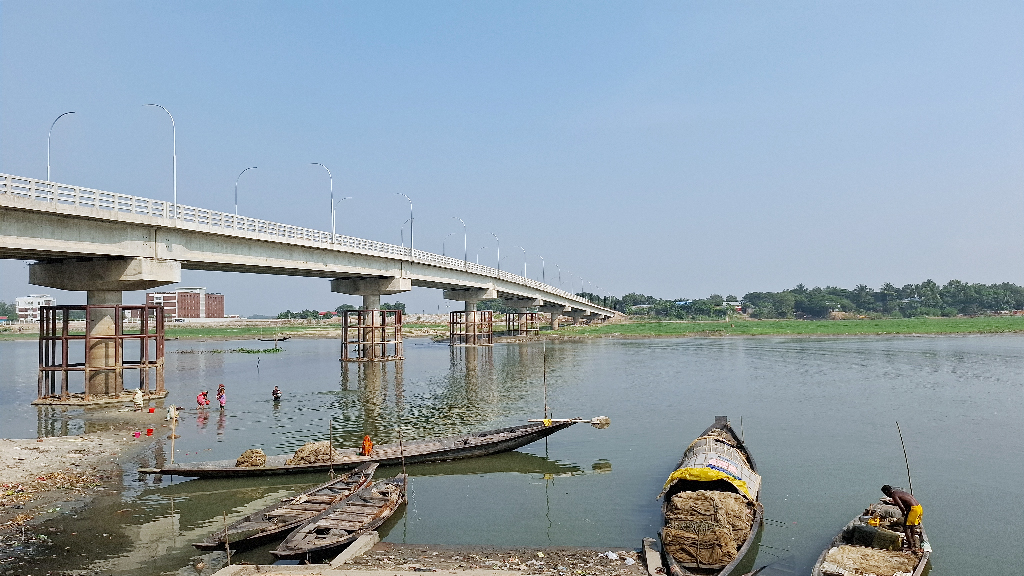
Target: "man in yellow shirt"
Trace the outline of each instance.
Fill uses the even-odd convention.
[[[914,536],[920,534],[920,528],[923,509],[919,502],[909,493],[901,490],[895,489],[888,485],[884,485],[881,490],[900,510],[904,517],[904,530],[906,538],[906,546],[912,550],[916,550],[920,548],[920,543]]]

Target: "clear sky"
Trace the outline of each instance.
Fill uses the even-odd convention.
[[[52,180],[169,201],[172,191],[170,120],[151,101],[170,109],[177,123],[178,201],[231,212],[236,175],[254,165],[239,181],[240,214],[329,230],[328,175],[311,161],[331,167],[336,197],[353,196],[339,206],[338,232],[399,244],[408,210],[405,193],[415,201],[416,248],[462,256],[462,219],[466,220],[470,259],[495,265],[495,233],[501,240],[502,268],[522,272],[539,279],[544,256],[548,281],[578,288],[581,274],[589,291],[693,298],[809,286],[962,281],[1024,283],[1024,6],[1019,2],[182,2],[60,2],[4,0],[0,2],[0,172],[45,178],[47,130],[59,113],[74,110],[54,127],[51,152]],[[333,307],[357,298],[330,294],[328,280],[184,271],[182,283],[225,293],[229,314]],[[60,303],[84,302],[84,296],[29,286],[25,263],[0,260],[0,300],[34,292],[56,293]],[[395,297],[416,310],[446,310],[438,290],[418,289]]]

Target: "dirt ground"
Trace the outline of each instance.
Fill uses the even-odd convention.
[[[483,569],[517,571],[523,574],[561,576],[600,575],[605,576],[638,576],[646,573],[634,549],[613,548],[608,550],[570,547],[532,548],[511,548],[484,546],[454,546],[395,544],[383,542],[375,545],[372,550],[344,565],[345,570],[375,570],[384,572],[396,570],[409,570],[422,572]]]
[[[0,439],[0,535],[16,530],[34,519],[41,520],[57,512],[63,503],[73,502],[81,503],[120,483],[120,462],[149,445],[153,439],[167,435],[162,413],[117,412],[117,407],[104,410],[90,410],[89,421],[106,430],[75,436],[53,437],[37,439]],[[153,436],[145,436],[148,428],[154,428]],[[133,434],[136,430],[141,433],[137,440]]]

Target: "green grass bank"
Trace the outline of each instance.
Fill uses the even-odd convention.
[[[568,335],[591,336],[669,337],[674,336],[799,336],[933,334],[980,334],[1024,332],[1024,316],[993,316],[987,317],[862,319],[852,320],[741,320],[719,321],[630,321],[603,325],[561,328],[558,332]]]

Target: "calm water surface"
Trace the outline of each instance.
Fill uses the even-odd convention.
[[[656,495],[688,443],[719,415],[728,415],[744,435],[764,477],[762,497],[768,519],[757,566],[781,559],[805,575],[821,550],[849,519],[878,497],[881,484],[906,485],[906,470],[894,421],[899,420],[907,443],[915,493],[925,506],[925,524],[936,551],[932,575],[1013,574],[1023,565],[1024,499],[1011,483],[1024,475],[1024,336],[972,336],[919,338],[601,340],[547,344],[547,397],[556,417],[608,415],[613,425],[604,431],[580,424],[513,453],[473,460],[411,467],[410,505],[383,528],[384,539],[391,542],[633,548],[657,530],[660,518]],[[338,446],[357,446],[364,433],[381,443],[396,440],[400,426],[406,439],[482,430],[538,417],[543,410],[542,343],[502,344],[489,349],[454,348],[421,340],[407,340],[405,362],[377,367],[340,364],[335,340],[301,340],[284,342],[282,354],[209,353],[263,342],[168,342],[167,402],[185,406],[175,445],[175,462],[234,458],[247,448],[260,447],[269,454],[288,453],[307,441],[327,439],[330,426]],[[126,472],[122,494],[101,500],[84,515],[64,517],[53,549],[71,548],[46,567],[91,569],[113,574],[195,574],[188,564],[200,556],[188,545],[228,522],[319,481],[321,476],[209,481],[140,477]],[[0,403],[4,438],[84,432],[80,411],[31,408],[36,380],[34,343],[0,342]],[[227,410],[196,413],[195,394],[223,382],[228,390]],[[167,461],[171,448],[166,441],[141,459],[142,466]],[[249,562],[271,562],[266,548],[235,556]],[[210,571],[224,562],[222,553],[204,555]],[[269,400],[274,384],[286,391],[280,405]],[[380,469],[380,478],[398,472]]]

